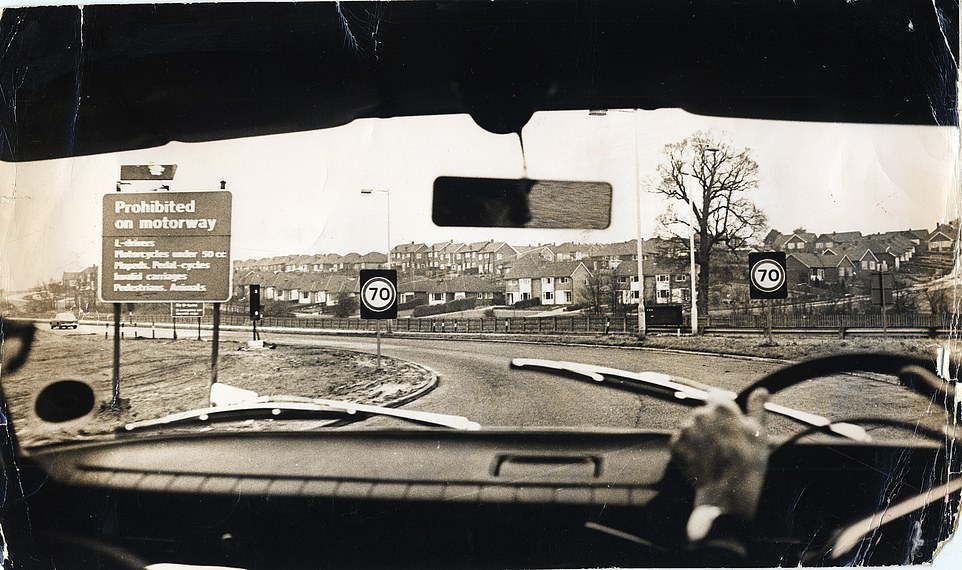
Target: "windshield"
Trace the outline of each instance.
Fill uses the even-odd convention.
[[[24,446],[114,435],[128,424],[211,406],[211,383],[238,389],[230,403],[261,396],[320,398],[461,416],[484,427],[571,427],[673,430],[689,409],[675,400],[616,391],[539,371],[508,369],[511,358],[558,360],[667,374],[734,393],[785,363],[838,352],[890,351],[935,359],[941,333],[951,326],[955,259],[957,134],[955,128],[825,124],[706,118],[676,110],[538,112],[519,134],[492,135],[465,115],[360,120],[333,129],[205,143],[177,143],[138,151],[0,166],[4,194],[4,317],[35,319],[41,329],[30,363],[4,386]],[[432,187],[442,177],[598,181],[610,186],[610,223],[606,229],[579,229],[579,213],[591,209],[561,187],[541,197],[571,229],[437,226],[432,220]],[[887,417],[939,428],[944,419],[930,413],[930,403],[877,380],[836,377],[777,397],[785,405],[835,419],[864,415],[866,405]],[[37,420],[32,408],[39,387],[65,378],[92,384],[98,407],[77,421],[57,424]],[[362,318],[361,270],[396,270],[397,319]],[[753,300],[749,282],[749,253],[783,252],[785,299]],[[213,424],[213,429],[306,429],[331,419],[256,415]],[[418,428],[422,425],[369,417],[364,422],[341,422],[339,429]],[[223,303],[194,302],[192,287],[212,285],[226,278]],[[192,219],[207,225],[179,242],[166,242]],[[801,428],[790,422],[772,422],[772,435],[789,437]],[[198,203],[199,197],[228,192],[227,205]],[[648,318],[639,332],[638,303],[641,289]],[[884,277],[885,313],[872,293]],[[223,261],[223,277],[209,277],[207,267]],[[170,426],[170,430],[211,429],[212,424]],[[118,367],[114,366],[116,332],[120,332]],[[694,311],[702,334],[691,335]]]
[[[690,3],[684,2],[308,2],[23,8],[0,12],[0,465],[0,559],[13,565],[162,567],[473,567],[776,566],[928,562],[958,524],[959,427],[960,143],[957,104],[957,7],[944,2]]]

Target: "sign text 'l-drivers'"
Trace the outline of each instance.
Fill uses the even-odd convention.
[[[230,298],[230,214],[231,198],[229,192],[192,192],[172,194],[159,200],[155,194],[108,194],[104,196],[103,253],[101,296],[104,300],[116,302],[225,301]]]

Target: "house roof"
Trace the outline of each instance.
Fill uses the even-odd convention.
[[[392,253],[399,253],[403,254],[408,253],[416,253],[423,250],[428,249],[428,246],[423,243],[418,243],[413,242],[409,243],[405,243],[396,245],[391,249]]]
[[[428,294],[437,293],[478,293],[503,291],[503,284],[473,276],[459,276],[455,277],[442,279],[424,277],[402,280],[398,285],[398,291],[405,293],[424,293]]]
[[[550,277],[569,277],[575,273],[579,266],[583,267],[587,271],[587,267],[582,261],[566,261],[558,262],[519,263],[508,270],[505,275],[505,279],[535,278]],[[535,262],[539,259],[525,260]]]
[[[388,258],[386,254],[381,253],[373,251],[358,257],[357,262],[378,263],[386,263]]]
[[[428,289],[428,292],[451,292],[478,293],[503,291],[503,284],[500,284],[473,276],[459,276],[454,278],[439,280],[431,280],[434,284],[432,289]]]
[[[837,268],[847,260],[851,263],[847,255],[804,253],[791,253],[786,258],[786,260],[793,258],[804,266],[811,268]]]
[[[520,257],[542,253],[553,256],[554,252],[551,245],[527,245],[525,246],[515,246],[516,251],[518,251]]]
[[[808,232],[798,232],[800,233],[784,234],[782,235],[774,242],[777,247],[782,247],[794,238],[797,238],[807,243],[813,243],[816,239],[816,234]]]
[[[849,243],[853,243],[863,238],[862,232],[857,231],[851,231],[847,232],[834,232],[821,234],[817,237],[817,241],[830,241],[834,244]]]
[[[489,243],[494,240],[487,240],[485,241],[473,242],[465,244],[463,248],[459,251],[466,252],[476,252],[480,251]]]
[[[687,275],[690,271],[687,267],[683,270],[681,270],[673,264],[669,264],[661,263],[656,260],[645,260],[643,267],[643,272],[645,277],[652,277],[656,275],[678,275],[683,274]],[[614,270],[614,274],[618,276],[634,276],[638,274],[638,263],[634,260],[621,262]]]
[[[637,240],[628,240],[628,241],[605,244],[601,244],[594,248],[592,252],[592,256],[632,256],[637,254]],[[647,241],[642,245],[647,245]]]
[[[928,241],[932,241],[941,235],[949,240],[953,240],[958,234],[958,230],[947,224],[939,224],[925,239]]]
[[[878,261],[878,258],[870,247],[863,245],[859,245],[854,247],[843,249],[842,254],[847,255],[852,261],[861,261],[867,257],[870,257]],[[878,250],[880,253],[884,252],[884,247]]]
[[[565,253],[572,254],[581,253],[587,256],[592,254],[596,246],[588,244],[569,242],[565,242],[552,247],[552,250],[556,253]]]
[[[923,229],[909,229],[902,232],[908,234],[912,238],[916,239],[925,240],[930,234],[929,230]]]
[[[887,251],[897,255],[901,255],[908,251],[913,250],[916,245],[913,241],[902,232],[884,232],[886,233],[874,234],[865,237],[872,241],[886,246]]]

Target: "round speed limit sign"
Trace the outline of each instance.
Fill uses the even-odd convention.
[[[364,283],[362,294],[362,302],[367,309],[376,312],[382,312],[391,308],[395,303],[397,295],[397,291],[395,286],[389,279],[382,277],[373,277]]]
[[[783,286],[786,278],[784,268],[774,260],[770,259],[764,259],[752,265],[750,278],[753,285],[762,292],[769,293],[776,291]]]

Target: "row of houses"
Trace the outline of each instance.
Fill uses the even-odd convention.
[[[384,267],[387,263],[388,257],[384,253],[372,252],[362,255],[354,252],[343,255],[339,254],[309,254],[276,256],[259,259],[234,260],[234,271],[257,271],[273,273],[281,272],[322,273],[356,273],[362,269],[375,269]]]
[[[800,230],[785,235],[775,230],[770,231],[764,240],[766,248],[793,254],[833,255],[839,257],[846,257],[863,270],[899,270],[901,263],[909,261],[917,254],[927,252],[950,253],[959,233],[957,221],[955,224],[940,224],[933,230],[920,229],[916,230],[911,229],[864,235],[857,231],[816,234]]]
[[[587,303],[602,276],[610,295],[627,305],[639,302],[637,240],[603,244],[568,243],[515,246],[502,241],[490,240],[476,243],[401,244],[391,249],[391,266],[400,270],[399,296],[403,304],[418,300],[432,305],[467,298],[514,303],[536,299],[548,307]],[[785,235],[773,229],[757,249],[786,251],[790,285],[852,285],[876,271],[907,271],[933,267],[922,262],[949,264],[958,233],[958,224],[941,224],[933,230],[907,230],[864,235],[860,232],[811,233],[800,230]],[[365,254],[324,254],[279,256],[233,262],[235,298],[245,298],[248,284],[261,284],[262,298],[308,305],[334,305],[341,297],[357,295],[357,271],[388,267],[388,255],[376,252]],[[688,249],[685,243],[655,238],[644,241],[645,303],[688,303],[691,285],[687,263]],[[96,290],[96,266],[77,272],[64,272],[63,283],[69,290]]]
[[[952,252],[958,236],[958,224],[940,224],[933,230],[904,230],[864,235],[860,232],[835,232],[818,235],[800,230],[785,235],[773,229],[764,239],[764,248],[786,252],[787,272],[792,282],[818,285],[827,284],[850,283],[857,278],[877,271],[898,272],[914,272],[936,270],[946,270],[951,266],[952,258],[948,253]]]
[[[575,261],[592,259],[607,262],[636,259],[637,240],[608,244],[586,244],[569,242],[560,244],[512,245],[502,241],[489,240],[474,243],[444,242],[430,245],[415,242],[399,244],[392,248],[390,256],[391,266],[403,273],[428,276],[453,274],[466,275],[502,275],[519,260],[538,259],[547,262]],[[356,273],[362,269],[384,268],[388,265],[388,256],[377,251],[362,255],[357,253],[335,254],[292,255],[234,261],[236,271],[344,273]],[[660,246],[667,242],[655,239],[645,241],[645,247]]]
[[[261,299],[268,301],[281,301],[307,305],[333,306],[344,297],[358,296],[359,284],[357,277],[337,274],[323,275],[307,272],[281,272],[277,273],[249,271],[234,275],[235,298],[246,298],[248,285],[255,284],[261,285]],[[473,276],[461,276],[449,279],[415,278],[401,280],[398,287],[399,302],[403,304],[419,300],[426,304],[435,305],[466,298],[474,298],[491,302],[503,296],[503,287],[500,283]]]
[[[548,261],[529,259],[526,263],[510,268],[504,275],[497,277],[469,275],[446,277],[402,277],[398,284],[399,304],[418,302],[435,305],[472,297],[486,303],[513,304],[522,301],[537,300],[545,306],[563,306],[587,303],[590,288],[599,286],[599,272],[605,275],[603,286],[611,289],[615,299],[624,304],[637,304],[639,296],[637,261],[624,261],[611,267],[592,268],[587,261]],[[320,274],[308,272],[277,272],[244,271],[234,275],[235,298],[244,298],[249,284],[260,284],[262,300],[281,301],[307,305],[334,306],[342,297],[357,296],[359,287],[358,277],[338,274]],[[673,303],[684,302],[690,299],[688,274],[672,271],[655,262],[645,264],[645,299],[658,303]]]
[[[770,231],[764,239],[763,243],[778,250],[789,252],[806,252],[810,253],[837,252],[836,250],[864,245],[887,246],[899,251],[914,248],[918,251],[949,251],[958,233],[957,222],[953,224],[939,224],[934,230],[920,229],[911,229],[864,235],[860,232],[856,231],[815,234],[800,228],[791,233],[784,234],[774,229]]]

